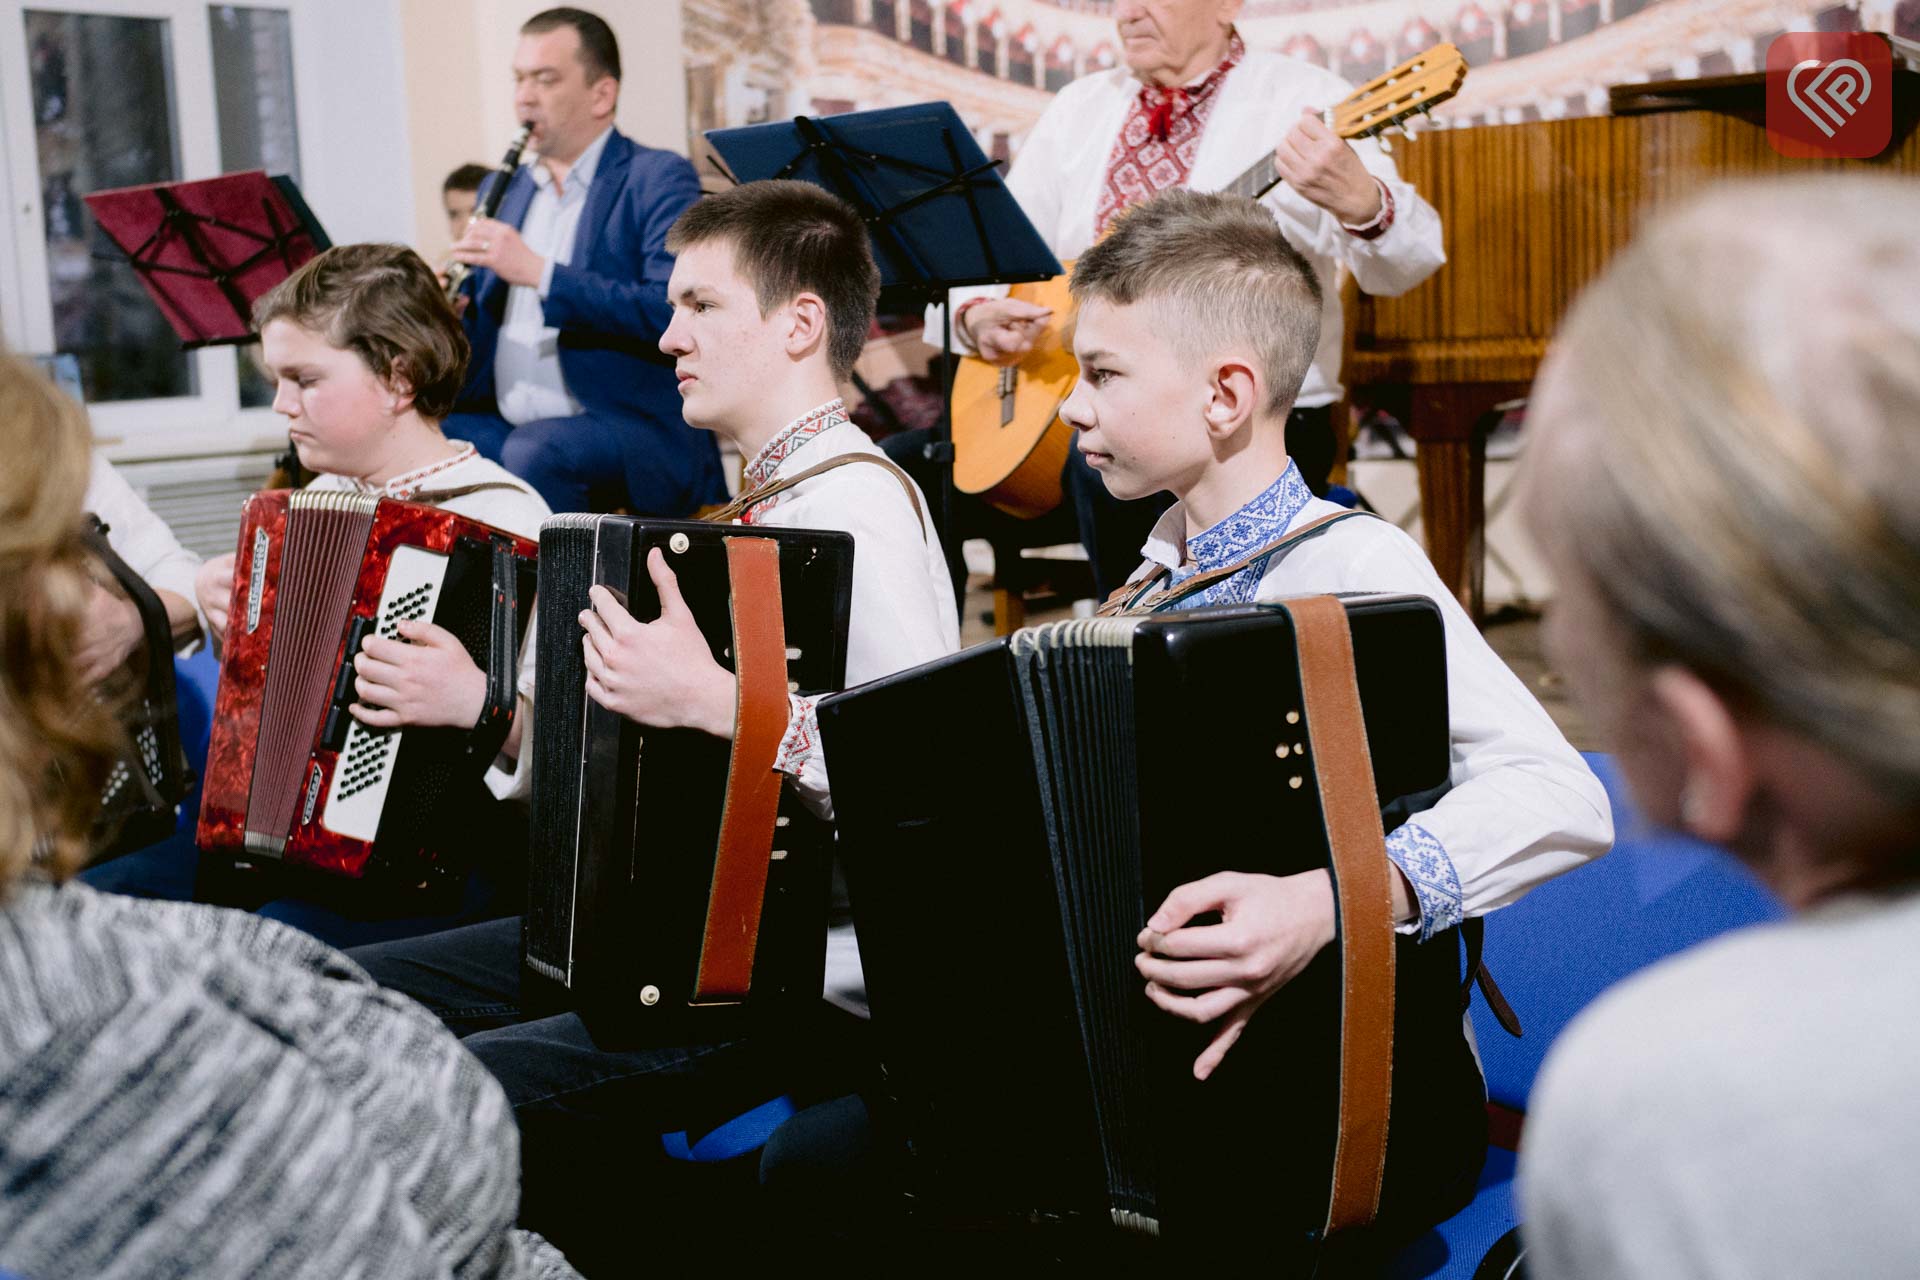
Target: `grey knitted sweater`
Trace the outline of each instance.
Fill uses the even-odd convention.
[[[381,990],[346,957],[277,922],[213,907],[123,899],[73,884],[57,889],[28,883],[0,905],[0,1266],[36,1280],[70,1277],[530,1277],[548,1280],[577,1275],[552,1245],[513,1227],[518,1201],[518,1133],[498,1085],[432,1016],[402,996]]]

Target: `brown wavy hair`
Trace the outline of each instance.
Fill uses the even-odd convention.
[[[90,433],[82,410],[29,363],[0,352],[0,455],[12,460],[0,472],[0,897],[34,864],[58,882],[82,866],[103,783],[122,746],[120,727],[82,678],[74,660],[91,581],[81,530],[90,463]]]
[[[433,271],[412,249],[392,244],[369,243],[335,246],[311,260],[254,303],[254,330],[261,331],[273,320],[284,319],[322,336],[332,347],[354,351],[378,379],[396,391],[410,392],[415,410],[436,423],[450,414],[462,388],[470,352],[469,342]]]

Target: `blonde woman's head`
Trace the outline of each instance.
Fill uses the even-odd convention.
[[[81,410],[28,363],[0,352],[0,455],[9,460],[0,470],[0,895],[37,859],[56,880],[70,874],[83,860],[97,800],[118,744],[118,727],[82,680],[73,659],[90,583],[81,534],[82,508],[89,475],[89,432]]]
[[[1524,480],[1529,525],[1554,567],[1566,611],[1549,629],[1571,678],[1613,732],[1625,760],[1645,751],[1647,682],[1661,670],[1687,672],[1737,719],[1810,743],[1893,808],[1920,812],[1920,185],[1881,177],[1824,178],[1726,186],[1652,223],[1570,310],[1534,391]],[[1680,794],[1674,808],[1701,807],[1699,796]]]

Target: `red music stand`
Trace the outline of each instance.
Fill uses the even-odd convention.
[[[147,185],[95,192],[84,197],[99,226],[121,251],[186,349],[253,341],[252,303],[331,244],[291,179],[254,170],[204,180]]]

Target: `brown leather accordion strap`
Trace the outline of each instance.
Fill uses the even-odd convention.
[[[1371,514],[1357,510],[1346,510],[1319,517],[1290,531],[1223,566],[1192,576],[1176,586],[1156,591],[1153,587],[1171,575],[1166,566],[1158,566],[1145,577],[1133,580],[1116,589],[1097,610],[1097,616],[1119,616],[1152,613],[1171,606],[1244,569],[1256,562],[1318,535],[1328,527],[1343,520]]]
[[[437,506],[448,501],[475,493],[496,490],[528,493],[528,488],[502,481],[484,481],[446,489],[418,491],[405,500],[424,505]]]
[[[1351,636],[1344,605],[1331,595],[1282,601],[1293,620],[1310,751],[1329,843],[1338,917],[1342,996],[1338,1126],[1326,1230],[1328,1234],[1369,1223],[1377,1212],[1385,1161],[1391,1096],[1396,956],[1390,870],[1355,673]]]
[[[763,537],[724,537],[728,563],[736,686],[736,715],[724,804],[694,998],[695,1003],[742,1001],[749,992],[782,784],[774,763],[789,720],[787,661],[780,583],[778,541]]]
[[[883,456],[856,452],[839,455],[789,476],[776,479],[742,493],[732,501],[705,514],[702,518],[712,523],[729,523],[739,518],[753,506],[796,486],[813,477],[849,464],[864,463],[881,466],[891,473],[900,484],[913,508],[925,540],[926,534],[926,521],[920,498],[912,480],[903,470]]]

